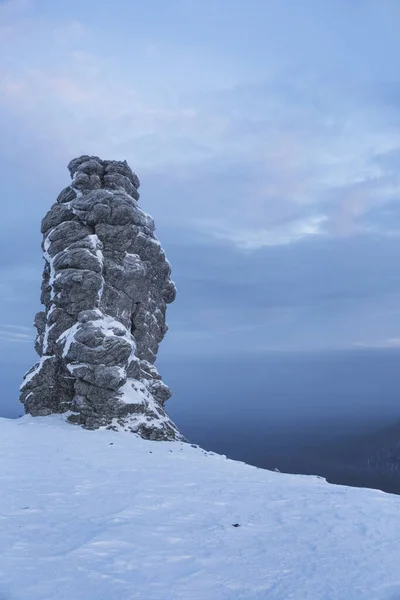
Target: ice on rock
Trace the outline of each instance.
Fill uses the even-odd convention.
[[[102,160],[98,157],[82,156],[71,161],[68,167],[73,182],[62,191],[42,222],[44,266],[41,298],[46,310],[36,314],[35,323],[38,332],[35,347],[41,359],[26,375],[21,388],[21,399],[27,413],[35,416],[66,412],[70,421],[91,429],[108,428],[133,432],[150,439],[183,439],[163,408],[171,394],[167,385],[163,383],[154,365],[159,345],[168,329],[165,321],[166,305],[175,299],[176,289],[170,278],[171,270],[162,248],[154,233],[154,220],[139,208],[138,179],[126,162]]]

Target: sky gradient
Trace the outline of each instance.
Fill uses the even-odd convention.
[[[396,0],[286,0],[146,0],[93,0],[61,2],[50,0],[0,0],[0,170],[2,209],[0,228],[0,370],[21,373],[34,362],[32,321],[39,304],[41,270],[40,221],[69,179],[66,164],[79,154],[95,154],[106,159],[125,159],[141,178],[141,207],[155,218],[158,235],[171,262],[178,289],[177,301],[168,309],[169,332],[161,347],[161,356],[205,358],[288,352],[400,347],[400,280],[398,262],[400,243],[400,37],[400,3]]]

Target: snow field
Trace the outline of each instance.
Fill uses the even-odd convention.
[[[181,442],[150,442],[133,435],[108,431],[87,431],[66,423],[62,416],[26,417],[16,420],[0,419],[0,600],[390,600],[400,599],[400,497],[376,491],[333,486],[318,478],[284,474],[257,469]]]

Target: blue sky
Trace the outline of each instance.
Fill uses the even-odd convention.
[[[71,158],[86,152],[106,158],[126,159],[141,179],[141,207],[155,217],[158,233],[170,259],[180,295],[168,313],[170,329],[161,351],[169,356],[241,355],[271,351],[304,351],[400,346],[400,206],[399,202],[400,170],[400,3],[396,0],[285,0],[128,0],[101,1],[0,0],[0,163],[2,214],[0,225],[0,362],[4,368],[25,369],[33,360],[31,319],[38,308],[41,266],[39,222],[69,179],[66,165]]]

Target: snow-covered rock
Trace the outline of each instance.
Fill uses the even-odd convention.
[[[134,432],[151,439],[178,439],[182,437],[165,412],[164,405],[171,395],[169,388],[163,383],[154,365],[159,345],[166,332],[166,305],[175,299],[175,286],[170,277],[171,269],[154,231],[154,221],[137,206],[139,181],[126,162],[101,160],[97,157],[82,156],[69,163],[72,184],[64,189],[42,222],[43,248],[45,261],[41,299],[46,309],[35,316],[35,324],[38,334],[34,345],[41,359],[26,375],[21,388],[21,400],[27,412],[36,417],[70,411],[69,420],[90,429],[103,426]]]
[[[398,569],[400,558],[400,497],[373,490],[334,486],[317,477],[290,475],[258,469],[177,441],[153,443],[134,435],[122,436],[107,430],[86,431],[66,425],[64,414],[42,418],[24,417],[18,420],[0,419],[0,464],[1,482],[0,505],[0,599],[6,600],[394,600],[400,597]]]

